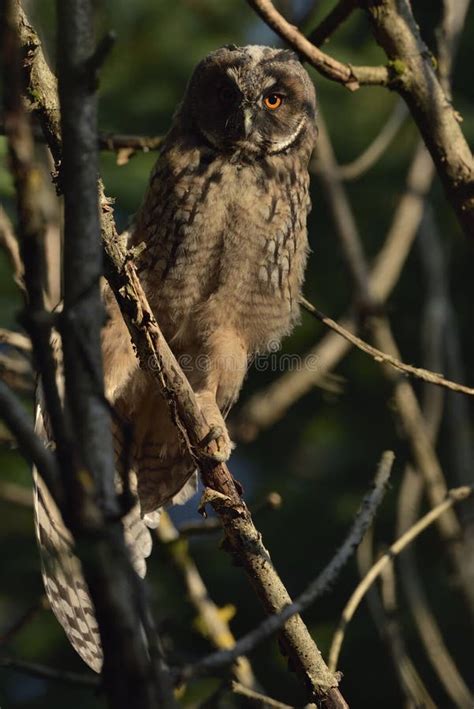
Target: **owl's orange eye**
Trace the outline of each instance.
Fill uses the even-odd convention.
[[[274,110],[278,109],[281,105],[283,101],[282,95],[277,94],[270,94],[264,98],[264,104],[266,108],[270,110]]]

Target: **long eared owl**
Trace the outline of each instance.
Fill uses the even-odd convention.
[[[307,167],[315,139],[315,92],[309,77],[293,52],[260,46],[230,46],[215,50],[197,65],[163,143],[142,204],[128,236],[130,248],[136,246],[138,272],[154,314],[191,384],[209,425],[219,432],[217,442],[222,460],[229,458],[232,445],[223,419],[237,398],[251,357],[289,333],[297,320],[304,268],[308,252],[306,222],[309,206]],[[166,405],[137,360],[119,310],[108,286],[103,287],[109,318],[102,337],[106,394],[117,414],[113,422],[117,462],[119,469],[124,435],[120,421],[134,428],[129,472],[137,493],[137,505],[124,521],[126,538],[137,573],[144,575],[151,544],[149,528],[157,525],[159,508],[167,503],[185,501],[195,489],[195,471],[191,460],[182,449]],[[102,660],[100,642],[90,599],[69,536],[40,479],[36,493],[37,533],[42,551],[43,575],[51,605],[77,651],[92,668],[99,672]]]

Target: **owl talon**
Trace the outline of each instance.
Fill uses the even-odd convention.
[[[211,427],[208,433],[200,444],[201,451],[204,456],[218,463],[226,462],[230,456],[232,448],[232,443],[229,438],[227,431],[218,425],[211,426]],[[217,450],[213,451],[208,451],[208,446],[213,441],[217,442],[216,443]]]

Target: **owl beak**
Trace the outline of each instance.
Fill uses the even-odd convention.
[[[253,126],[254,114],[252,108],[248,107],[243,107],[244,127],[244,132],[245,138],[248,138],[251,132]]]

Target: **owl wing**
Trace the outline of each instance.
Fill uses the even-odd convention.
[[[38,471],[34,469],[34,510],[36,535],[39,547],[43,582],[51,607],[72,645],[84,661],[96,672],[100,672],[102,665],[102,651],[99,630],[95,617],[94,608],[83,574],[81,564],[74,552],[74,541],[58,509]],[[134,568],[142,578],[146,572],[146,559],[150,554],[152,546],[151,534],[141,516],[138,502],[123,519],[125,539]],[[45,407],[42,389],[39,384],[37,395],[36,431],[48,447],[55,447]],[[116,459],[120,465],[124,443],[124,432],[119,423],[114,422],[113,431]],[[136,491],[136,474],[132,471],[130,475],[130,484],[132,491]],[[58,384],[60,393],[63,389],[63,377],[58,366]],[[59,362],[59,338],[55,338],[55,351]],[[157,525],[157,514],[151,521]],[[117,480],[122,479],[118,469]]]

